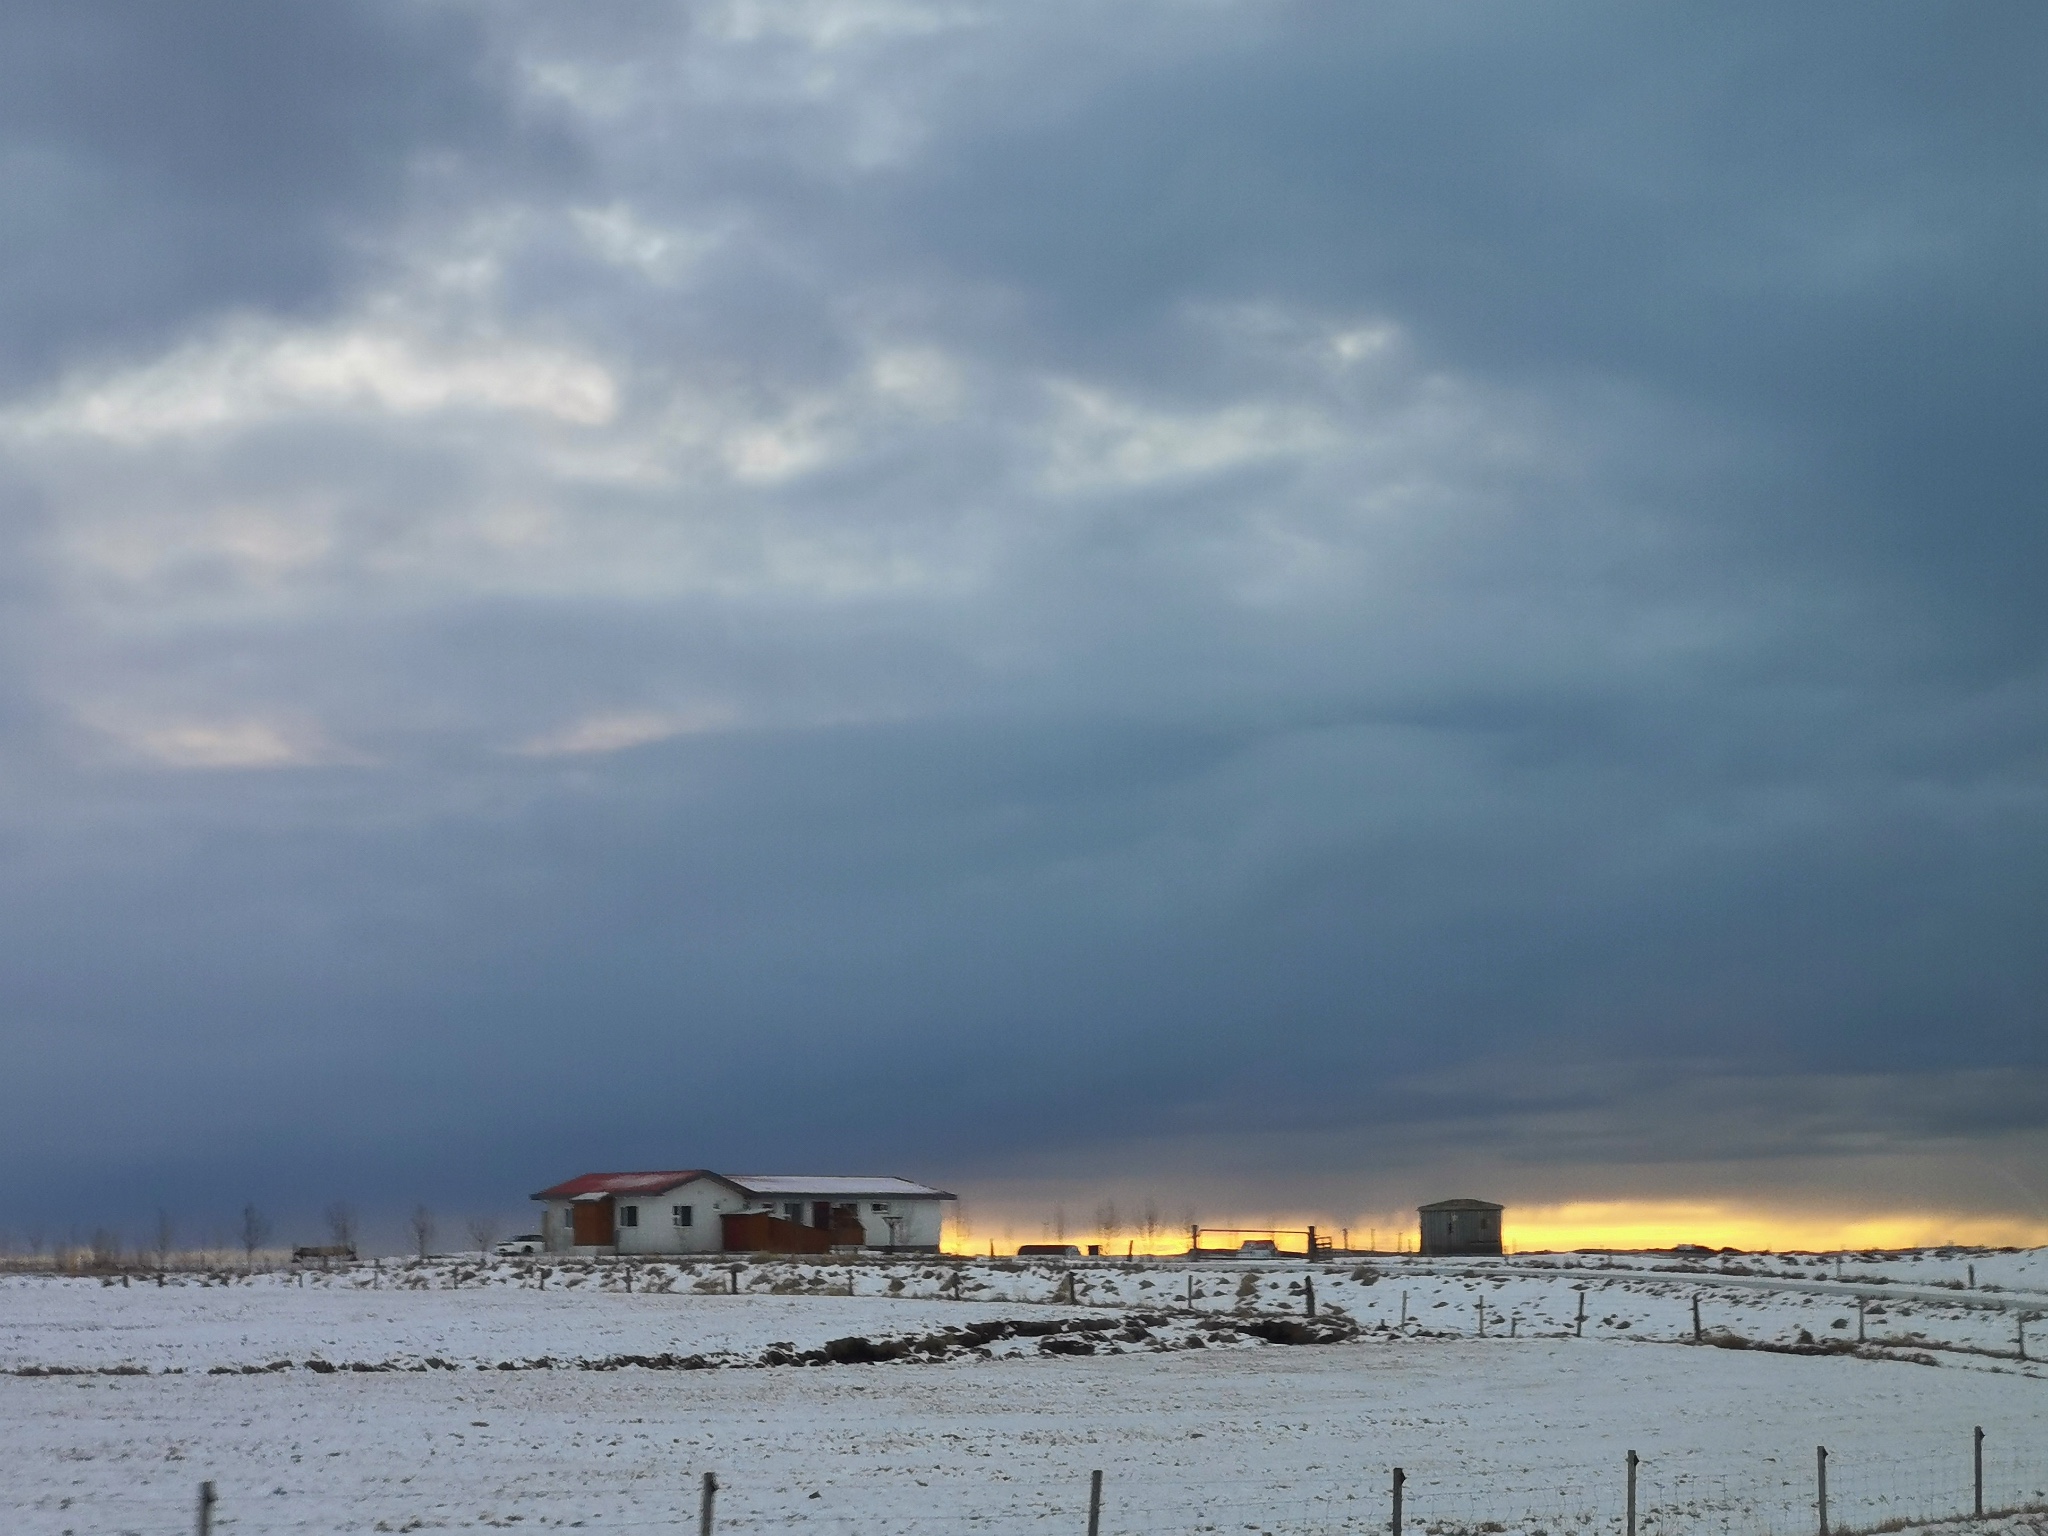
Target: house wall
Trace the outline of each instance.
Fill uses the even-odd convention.
[[[720,1217],[726,1213],[764,1209],[781,1218],[786,1204],[801,1204],[803,1223],[811,1224],[814,1200],[858,1204],[866,1246],[937,1249],[942,1236],[944,1201],[928,1198],[864,1198],[852,1203],[847,1197],[788,1194],[752,1198],[713,1180],[696,1179],[658,1195],[613,1196],[616,1247],[577,1247],[572,1242],[571,1201],[545,1202],[541,1224],[549,1252],[567,1254],[708,1254],[722,1252]],[[676,1228],[671,1215],[674,1205],[692,1206],[692,1226]],[[625,1226],[623,1213],[628,1206],[638,1207],[638,1225]],[[898,1218],[893,1234],[889,1218]]]
[[[753,1204],[747,1197],[714,1180],[696,1179],[656,1195],[640,1194],[614,1196],[615,1246],[577,1248],[571,1240],[570,1201],[546,1202],[543,1230],[548,1240],[548,1251],[569,1254],[708,1254],[722,1251],[720,1215],[747,1209]],[[680,1228],[674,1224],[673,1208],[679,1204],[691,1207],[692,1225]],[[629,1206],[638,1210],[638,1225],[626,1226],[624,1213]]]
[[[1421,1252],[1425,1255],[1487,1255],[1502,1253],[1502,1213],[1494,1211],[1421,1211]]]
[[[936,1199],[895,1197],[881,1200],[864,1199],[859,1202],[863,1227],[869,1247],[938,1248],[942,1235],[944,1202]],[[892,1239],[890,1216],[901,1218]]]

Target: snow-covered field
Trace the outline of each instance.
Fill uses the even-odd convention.
[[[0,1528],[28,1536],[188,1530],[198,1481],[215,1480],[221,1532],[406,1530],[488,1526],[682,1530],[696,1520],[701,1474],[717,1473],[720,1529],[1082,1531],[1090,1470],[1105,1471],[1103,1531],[1361,1531],[1385,1526],[1391,1468],[1403,1467],[1408,1530],[1615,1531],[1622,1510],[1624,1453],[1638,1450],[1645,1531],[1812,1532],[1815,1446],[1828,1445],[1833,1519],[1859,1527],[1968,1511],[1971,1428],[1983,1425],[1991,1506],[2048,1498],[2048,1371],[2014,1356],[2014,1309],[2048,1274],[2033,1254],[1844,1262],[1851,1285],[1751,1290],[1766,1277],[1653,1274],[1672,1261],[1638,1258],[1587,1271],[1525,1258],[1457,1266],[1391,1259],[1315,1267],[1321,1345],[1267,1343],[1305,1320],[1307,1271],[1301,1263],[1105,1266],[778,1263],[632,1267],[597,1265],[394,1266],[215,1283],[0,1277]],[[1708,1339],[1843,1352],[1688,1347],[1695,1295]],[[856,1337],[835,1359],[917,1346],[889,1363],[825,1364],[827,1344]],[[1979,1290],[1959,1293],[1933,1283],[1975,1261]],[[1863,1291],[1865,1349],[1850,1353]],[[1809,1283],[1832,1264],[1796,1266]]]

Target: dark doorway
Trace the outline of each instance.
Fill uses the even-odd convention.
[[[573,1238],[575,1246],[607,1246],[614,1243],[613,1200],[609,1197],[596,1201],[578,1202],[572,1206],[573,1220]]]

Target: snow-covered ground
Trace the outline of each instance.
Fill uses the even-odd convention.
[[[1391,1468],[1403,1467],[1409,1531],[1615,1532],[1624,1502],[1624,1453],[1638,1450],[1645,1531],[1813,1532],[1815,1446],[1828,1446],[1832,1518],[1858,1527],[1967,1512],[1972,1426],[1986,1429],[1987,1501],[1994,1507],[2048,1498],[2048,1374],[2012,1356],[2013,1313],[1950,1300],[1867,1303],[1863,1355],[1687,1347],[1695,1293],[1709,1335],[1775,1343],[1855,1339],[1853,1295],[1736,1290],[1699,1275],[1383,1261],[1315,1269],[1319,1321],[1360,1325],[1352,1342],[1285,1347],[1246,1331],[1306,1314],[1302,1264],[1094,1267],[793,1263],[633,1267],[598,1265],[397,1266],[208,1284],[0,1277],[0,1528],[30,1536],[188,1530],[198,1481],[216,1481],[218,1530],[331,1532],[509,1526],[682,1530],[697,1518],[700,1475],[717,1473],[719,1528],[845,1534],[936,1529],[1081,1532],[1090,1470],[1105,1471],[1104,1533],[1368,1530],[1385,1526]],[[890,1364],[771,1365],[854,1336],[955,1342]],[[2046,1273],[2032,1255],[1978,1256],[1978,1281],[2016,1289]],[[1923,1290],[1929,1264],[1901,1260],[1863,1270]]]

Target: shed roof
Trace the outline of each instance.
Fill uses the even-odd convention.
[[[732,1185],[733,1181],[707,1169],[661,1171],[587,1173],[532,1195],[535,1200],[572,1199],[578,1196],[612,1194],[656,1195],[694,1180],[706,1178]]]
[[[1457,1198],[1426,1204],[1417,1208],[1421,1212],[1466,1211],[1488,1211],[1497,1212],[1505,1210],[1503,1205],[1470,1198]]]
[[[896,1177],[792,1176],[732,1176],[729,1181],[747,1191],[759,1195],[922,1198],[955,1199],[954,1194]]]

